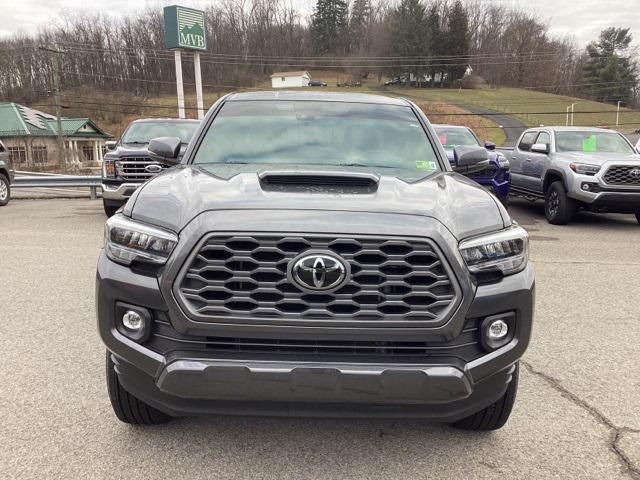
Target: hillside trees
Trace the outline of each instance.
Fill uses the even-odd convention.
[[[585,85],[582,91],[600,101],[613,102],[621,101],[627,104],[632,100],[633,94],[638,81],[637,66],[632,60],[629,51],[632,40],[632,36],[628,28],[619,28],[611,27],[602,31],[599,40],[588,45],[586,49],[586,58],[584,64],[584,79]]]

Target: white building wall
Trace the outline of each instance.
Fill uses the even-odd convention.
[[[296,76],[274,77],[271,78],[272,82],[272,88],[293,88],[304,87],[308,86],[310,79],[306,74],[301,76]]]

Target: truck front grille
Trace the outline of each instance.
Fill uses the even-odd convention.
[[[274,354],[283,357],[295,355],[297,360],[306,355],[309,359],[331,357],[335,358],[357,356],[361,358],[368,357],[373,361],[381,359],[388,360],[408,361],[411,357],[421,362],[445,357],[457,358],[465,362],[475,360],[486,353],[479,342],[479,324],[482,319],[467,319],[463,329],[459,336],[452,340],[439,342],[407,341],[337,340],[322,340],[266,338],[222,337],[191,335],[184,335],[175,330],[163,312],[158,312],[153,324],[152,334],[145,346],[158,353],[165,355],[175,352],[185,352],[214,355],[218,358],[225,355],[258,356],[265,353],[273,360]]]
[[[402,326],[416,325],[422,322],[431,324],[440,322],[447,317],[458,301],[459,288],[450,270],[434,245],[427,239],[384,238],[367,236],[351,237],[339,237],[314,235],[250,235],[212,235],[205,240],[178,280],[178,296],[192,316],[215,319],[232,317],[238,319],[307,320],[372,321],[398,322]],[[351,276],[343,286],[331,293],[303,291],[287,278],[288,262],[307,250],[333,253],[350,265]]]
[[[606,184],[628,186],[640,186],[640,166],[626,165],[617,165],[609,167],[603,178]]]
[[[150,173],[145,170],[146,167],[150,165],[158,165],[163,169],[169,168],[147,157],[130,157],[116,161],[116,169],[117,175],[125,180],[130,181],[144,182],[157,174],[158,173]]]

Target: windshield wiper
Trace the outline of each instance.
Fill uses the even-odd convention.
[[[122,142],[128,145],[146,145],[150,142],[140,141],[128,141],[126,142]]]

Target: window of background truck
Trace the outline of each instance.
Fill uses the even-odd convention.
[[[441,170],[436,153],[418,119],[409,107],[358,103],[299,101],[232,101],[225,104],[212,123],[195,155],[193,163],[206,165],[220,175],[221,167],[232,165],[249,167],[235,170],[246,171],[264,170],[266,166],[273,169],[309,167],[336,170],[349,169],[394,175],[409,180],[421,178]]]
[[[195,122],[184,123],[170,122],[142,122],[131,124],[124,133],[122,139],[122,143],[147,143],[152,139],[160,137],[179,137],[183,143],[189,143],[199,125]]]
[[[445,149],[450,150],[458,146],[480,146],[480,143],[472,132],[465,128],[434,127],[439,140]]]
[[[535,132],[528,132],[524,134],[518,146],[519,149],[525,151],[529,151],[531,147],[534,143],[538,133],[538,132],[533,131]]]
[[[576,152],[615,153],[630,154],[634,153],[633,149],[628,143],[620,134],[612,132],[572,131],[566,132],[556,132],[556,150],[559,152]]]
[[[535,142],[541,144],[550,145],[551,141],[549,133],[545,132],[541,132],[537,138]]]

